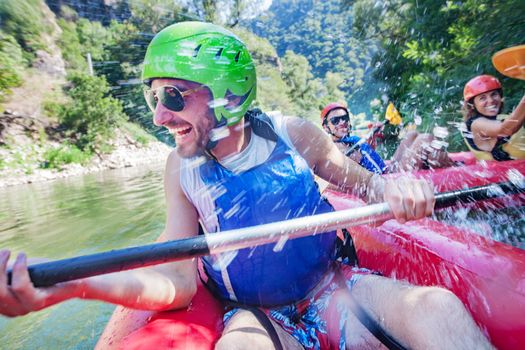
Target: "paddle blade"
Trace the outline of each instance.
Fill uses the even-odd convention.
[[[494,67],[502,74],[509,77],[518,79],[525,80],[525,45],[520,45],[513,47],[509,48],[499,51],[493,55],[492,60]]]
[[[385,119],[392,125],[397,125],[401,124],[402,120],[400,113],[399,113],[391,101],[388,105],[385,115]]]

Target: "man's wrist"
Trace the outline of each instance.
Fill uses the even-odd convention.
[[[369,179],[367,187],[367,192],[366,194],[367,202],[372,203],[382,202],[384,199],[383,197],[386,180],[382,176],[378,174],[373,174]]]

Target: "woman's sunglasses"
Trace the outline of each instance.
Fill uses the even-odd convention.
[[[344,122],[349,123],[349,121],[350,119],[348,114],[347,114],[340,116],[336,116],[329,118],[330,122],[334,125],[338,125],[339,123]]]
[[[186,90],[181,92],[177,87],[169,85],[165,85],[155,89],[145,89],[144,94],[147,104],[151,111],[155,112],[157,105],[159,102],[168,109],[172,111],[178,112],[183,110],[185,106],[184,97],[201,89],[205,86],[201,85],[193,89]]]

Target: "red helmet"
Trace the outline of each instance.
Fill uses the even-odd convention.
[[[472,79],[465,85],[463,94],[464,96],[464,101],[469,101],[474,97],[480,94],[493,90],[502,89],[502,87],[498,79],[492,76],[488,75],[480,75]]]
[[[324,124],[324,122],[328,114],[332,111],[336,109],[342,109],[346,111],[348,114],[348,110],[346,106],[341,103],[335,102],[331,103],[329,103],[329,104],[325,106],[321,112],[321,119]]]

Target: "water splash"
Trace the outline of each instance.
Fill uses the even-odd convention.
[[[458,227],[488,238],[523,249],[525,248],[525,206],[520,206],[516,207],[509,198],[504,204],[504,208],[500,205],[486,205],[486,210],[478,209],[474,207],[458,208],[451,208],[437,212],[435,218],[450,225]]]

